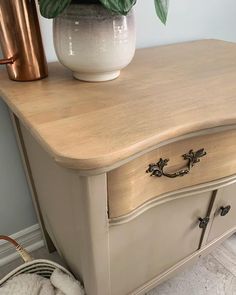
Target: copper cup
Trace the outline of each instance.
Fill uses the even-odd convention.
[[[48,75],[46,58],[45,57],[42,41],[35,1],[33,0],[0,0],[0,42],[4,59],[0,60],[0,64],[6,64],[10,79],[17,81],[31,81],[44,78]]]

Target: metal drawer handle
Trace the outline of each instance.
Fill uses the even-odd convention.
[[[164,172],[164,167],[168,165],[169,159],[164,159],[160,158],[159,162],[153,164],[149,164],[149,168],[146,171],[146,173],[151,173],[150,177],[151,176],[155,176],[158,177],[165,176],[170,178],[174,178],[188,174],[191,170],[191,169],[196,163],[200,162],[200,158],[206,155],[207,154],[204,150],[204,148],[201,149],[195,152],[192,150],[189,151],[189,153],[182,155],[184,159],[184,160],[188,160],[188,162],[187,167],[178,171],[174,173],[168,173]]]
[[[199,226],[199,228],[204,229],[206,228],[210,220],[210,218],[208,217],[204,217],[206,218],[199,218],[199,223],[200,221]]]
[[[226,216],[229,212],[231,210],[231,206],[229,205],[225,207],[222,206],[220,209],[221,210],[220,215],[222,216]]]

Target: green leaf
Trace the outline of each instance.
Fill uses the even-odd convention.
[[[155,4],[156,12],[159,18],[163,24],[166,24],[167,20],[167,17],[169,5],[169,0],[154,0],[155,2]]]
[[[43,17],[44,16],[46,18],[54,18],[64,11],[66,7],[70,4],[72,0],[40,0],[39,3],[40,7],[40,11]]]
[[[123,15],[127,15],[127,14],[136,3],[136,0],[99,0],[106,8],[110,10]]]

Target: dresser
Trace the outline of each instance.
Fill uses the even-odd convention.
[[[123,71],[120,78],[106,83],[87,83],[73,80],[70,73],[58,63],[49,63],[49,78],[31,83],[17,83],[8,80],[6,72],[0,70],[0,94],[9,107],[33,199],[47,246],[52,251],[55,246],[77,278],[83,282],[87,295],[112,295],[143,294],[210,251],[222,241],[236,232],[236,44],[215,40],[203,40],[192,42],[137,50],[134,61]]]

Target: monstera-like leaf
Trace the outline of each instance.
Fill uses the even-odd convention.
[[[70,4],[72,0],[41,0],[39,1],[40,9],[40,14],[46,18],[54,18],[64,11],[66,7]]]
[[[112,11],[116,12],[120,14],[126,15],[131,9],[135,4],[136,2],[136,0],[99,0],[106,8]]]
[[[155,4],[156,12],[159,18],[162,22],[164,24],[166,24],[168,11],[169,4],[169,0],[154,0],[155,2]]]

